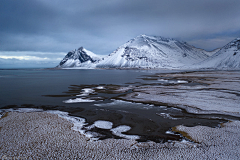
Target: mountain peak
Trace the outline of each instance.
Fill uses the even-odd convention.
[[[144,34],[142,34],[140,35],[135,38],[134,39],[134,40],[139,39],[144,39],[158,41],[162,41],[166,42],[173,41],[178,41],[176,39],[164,37],[162,36],[151,36]]]
[[[142,34],[138,36],[144,37],[148,36],[146,34]]]
[[[201,63],[199,65],[206,68],[210,68],[227,69],[239,69],[240,67],[240,38],[236,38],[223,47],[217,52],[213,55]]]
[[[78,50],[83,51],[84,48],[82,46],[78,48]]]
[[[96,63],[101,60],[101,58],[95,54],[90,51],[89,51],[82,47],[79,47],[77,51],[75,48],[75,50],[68,52],[68,53],[59,64],[57,67],[63,67],[61,68],[68,67],[86,67],[90,68]]]

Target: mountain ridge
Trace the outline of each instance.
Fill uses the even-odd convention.
[[[184,66],[187,62],[192,64],[203,60],[208,57],[205,50],[199,49],[184,42],[180,41],[170,38],[166,38],[158,36],[154,36],[140,35],[131,40],[119,47],[107,57],[96,66],[102,68],[176,68],[182,66]]]
[[[183,41],[179,41],[175,39],[171,38],[167,38],[159,36],[154,36],[140,35],[123,44],[114,51],[105,57],[97,55],[89,51],[82,47],[77,50],[70,51],[63,59],[56,68],[119,68],[128,69],[126,68],[153,69],[155,68],[160,69],[187,69],[210,68],[221,68],[222,63],[226,66],[223,67],[228,68],[228,64],[230,68],[240,68],[239,58],[235,60],[231,58],[224,62],[221,58],[226,60],[226,57],[217,55],[222,55],[223,49],[225,53],[226,52],[231,52],[235,49],[228,49],[235,45],[235,47],[237,58],[240,54],[238,53],[240,46],[238,42],[240,38],[235,39],[228,44],[221,48],[208,52],[203,49],[197,48]],[[222,61],[221,64],[216,64],[219,62],[213,61],[216,57],[217,61]]]
[[[210,57],[203,61],[198,64],[199,68],[207,68],[226,69],[240,69],[240,38],[236,38],[221,48],[220,50]]]

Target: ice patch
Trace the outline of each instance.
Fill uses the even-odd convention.
[[[164,106],[159,106],[159,108],[160,108],[164,109],[168,107]]]
[[[90,94],[84,94],[86,93],[77,95],[75,96],[79,96],[83,97],[84,96],[88,96]]]
[[[178,80],[177,83],[188,83],[188,81],[180,80]]]
[[[166,118],[174,120],[178,120],[180,118],[175,118],[171,117],[168,113],[156,113],[156,115],[163,116],[161,117]]]
[[[190,142],[184,139],[182,139],[181,143],[188,143]]]
[[[110,99],[114,101],[110,103],[98,104],[93,104],[96,106],[103,107],[107,107],[120,106],[120,104],[122,108],[126,106],[128,107],[130,104],[134,104],[135,103],[120,100],[116,100]]]
[[[102,86],[98,86],[98,87],[95,88],[97,89],[104,89],[106,88]]]
[[[136,135],[130,135],[122,134],[122,132],[126,132],[130,130],[132,128],[130,126],[122,125],[120,126],[119,126],[115,128],[111,129],[112,133],[117,136],[128,139],[133,140],[140,139],[140,137]]]
[[[75,98],[77,99],[71,99],[63,101],[65,103],[75,103],[88,102],[92,102],[96,100],[85,99],[79,98]]]
[[[100,121],[95,121],[93,125],[98,128],[105,129],[112,129],[113,123],[112,122],[99,120]]]
[[[167,131],[164,133],[168,134],[175,135],[175,133],[171,131]]]
[[[172,107],[171,108],[171,109],[179,111],[181,111],[183,110],[178,108]]]
[[[144,110],[153,108],[154,105],[150,105],[146,104],[131,102],[120,100],[116,100],[110,99],[114,101],[110,103],[95,104],[93,105],[100,107],[117,107],[121,106],[122,109],[127,108],[131,108],[144,109]]]
[[[90,88],[84,88],[86,89],[82,89],[84,93],[94,93],[92,92],[96,91]]]
[[[84,135],[86,136],[86,137],[90,139],[90,141],[96,141],[100,138],[97,138],[102,135],[100,134],[95,132],[87,131],[87,133],[86,131]]]
[[[83,88],[85,89],[81,89],[83,90],[80,95],[76,95],[79,96],[87,96],[91,93],[94,93],[96,91],[90,88]]]
[[[161,83],[168,83],[172,84],[183,83],[188,83],[188,81],[182,80],[167,80],[163,79],[159,79],[157,80]]]
[[[162,79],[158,79],[159,82],[162,82],[167,83],[168,81],[169,80]]]

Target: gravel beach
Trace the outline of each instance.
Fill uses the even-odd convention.
[[[3,159],[226,159],[239,159],[240,155],[240,135],[239,131],[240,127],[240,121],[235,121],[222,124],[220,128],[212,128],[203,126],[187,127],[181,125],[174,127],[174,131],[178,131],[195,142],[182,141],[180,142],[177,141],[162,143],[149,142],[139,143],[133,140],[119,139],[110,139],[95,141],[91,141],[79,132],[72,130],[73,124],[55,114],[44,112],[32,112],[26,113],[12,112],[8,112],[7,115],[0,119],[0,157]]]

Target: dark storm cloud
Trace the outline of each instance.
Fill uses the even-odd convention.
[[[223,45],[231,39],[239,36],[240,30],[240,0],[203,0],[199,1],[187,0],[170,0],[166,1],[158,0],[88,0],[90,1],[81,0],[0,0],[0,46],[0,50],[4,50],[13,51],[17,50],[24,51],[34,51],[65,52],[82,46],[98,54],[108,54],[114,50],[120,45],[140,34],[158,35],[168,37],[184,40],[197,46],[210,50]],[[213,45],[208,45],[210,41]]]

